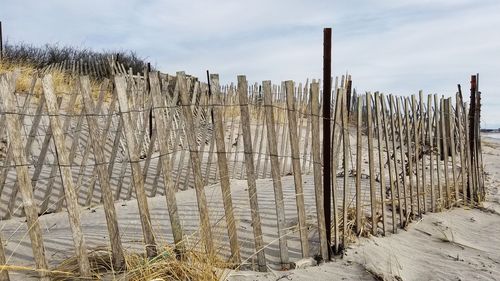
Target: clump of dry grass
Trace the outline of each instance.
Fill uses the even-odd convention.
[[[113,260],[110,250],[106,248],[97,248],[89,253],[89,259],[93,274],[92,279],[103,280],[113,279],[114,280],[128,280],[132,281],[147,280],[171,280],[214,281],[225,278],[234,264],[228,263],[217,257],[207,255],[206,253],[194,250],[188,250],[179,256],[174,249],[168,246],[159,247],[160,253],[157,257],[151,259],[142,254],[131,252],[125,252],[126,270],[121,272],[113,270]],[[79,269],[76,257],[72,257],[65,260],[50,272],[53,280],[63,281],[64,280],[85,280],[89,279],[78,277]]]
[[[347,215],[347,223],[346,227],[347,231],[346,236],[346,244],[353,243],[357,241],[357,237],[361,236],[362,237],[366,237],[370,236],[370,232],[371,228],[370,218],[363,213],[362,213],[360,222],[359,233],[356,233],[356,208],[352,207],[348,208]],[[343,221],[341,218],[339,228],[343,229]]]
[[[42,92],[42,86],[40,82],[34,79],[37,78],[41,75],[38,69],[31,65],[22,63],[18,63],[0,62],[0,74],[3,73],[12,72],[16,73],[16,93],[28,93],[32,92],[38,97]],[[68,74],[54,70],[50,74],[52,75],[55,89],[56,93],[68,93],[72,88],[72,83],[70,83],[72,77]]]
[[[43,93],[41,79],[43,75],[35,66],[23,63],[11,63],[3,61],[0,64],[0,74],[4,73],[13,72],[16,74],[16,87],[15,89],[16,93],[31,93],[38,97]],[[50,71],[53,80],[54,90],[57,95],[70,94],[74,92],[78,89],[77,78],[68,73],[59,71],[54,69]],[[93,95],[97,97],[104,82],[93,79],[91,79],[91,87]],[[108,100],[111,95],[111,88],[109,83],[107,87],[101,90],[106,91],[105,99]],[[78,109],[81,105],[81,100],[78,100],[76,106]]]

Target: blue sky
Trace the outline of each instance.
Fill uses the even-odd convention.
[[[55,43],[101,49],[133,49],[165,72],[171,73],[180,70],[205,78],[205,70],[220,74],[223,81],[235,81],[238,74],[246,74],[250,81],[272,80],[276,82],[291,79],[298,81],[322,77],[322,27],[333,26],[333,71],[338,76],[348,71],[353,77],[357,91],[377,91],[402,95],[415,94],[421,89],[427,94],[455,95],[457,82],[461,84],[464,90],[469,88],[470,74],[479,72],[484,104],[483,127],[500,127],[500,0],[452,0],[304,1],[264,1],[208,0],[204,1],[136,0],[87,1],[47,0],[2,0],[0,6],[0,18],[3,22],[5,39],[12,43],[21,41],[34,44]]]

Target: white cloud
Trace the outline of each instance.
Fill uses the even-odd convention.
[[[80,45],[97,49],[132,49],[147,57],[164,71],[171,72],[181,69],[204,78],[206,68],[220,73],[223,81],[235,80],[237,74],[246,74],[249,80],[256,81],[270,79],[276,82],[287,79],[302,80],[322,76],[322,26],[334,26],[333,67],[335,74],[352,73],[357,91],[374,90],[398,94],[414,94],[421,88],[427,93],[454,95],[457,83],[468,89],[469,75],[476,72],[481,74],[481,88],[484,94],[484,125],[500,127],[500,120],[495,113],[500,110],[500,81],[497,77],[500,73],[500,3],[495,0],[476,1],[472,0],[420,0],[398,1],[394,0],[314,1],[249,1],[210,0],[162,1],[158,0],[68,1],[2,0],[0,17],[4,25],[4,34],[12,41],[23,41],[37,44],[54,43]]]

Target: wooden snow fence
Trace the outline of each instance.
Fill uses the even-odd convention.
[[[460,88],[455,99],[422,94],[400,97],[380,93],[352,94],[351,76],[338,78],[332,91],[331,114],[331,134],[323,137],[321,82],[314,80],[302,84],[289,80],[275,86],[271,81],[249,84],[245,76],[237,76],[237,84],[220,85],[219,75],[211,74],[207,83],[179,71],[175,76],[155,72],[134,75],[122,69],[112,72],[112,79],[94,80],[87,75],[78,75],[66,85],[72,91],[60,92],[49,74],[34,78],[30,93],[15,93],[16,73],[2,74],[0,80],[0,214],[4,219],[0,247],[0,263],[7,265],[31,265],[43,280],[50,278],[50,253],[56,250],[43,244],[52,234],[40,226],[47,214],[67,212],[70,240],[65,242],[64,254],[77,257],[81,277],[89,276],[89,245],[107,245],[112,253],[114,269],[125,269],[124,250],[131,245],[118,202],[136,201],[138,234],[136,241],[151,260],[161,254],[161,241],[167,241],[181,258],[186,249],[194,247],[210,256],[219,256],[238,266],[248,266],[261,272],[271,268],[289,269],[300,259],[314,257],[328,259],[329,253],[339,253],[358,235],[384,235],[398,230],[423,214],[457,206],[472,206],[484,199],[485,190],[479,126],[481,94],[478,90],[478,76],[472,76],[471,102],[465,102]],[[94,209],[104,205],[102,217],[107,227],[102,232],[106,240],[87,234],[84,222],[88,208]],[[333,203],[331,239],[326,238],[323,188],[332,188]],[[11,243],[24,229],[29,239],[22,244],[31,249],[32,260],[12,257],[20,243]],[[330,138],[332,146],[331,170],[325,172],[320,152],[324,138]],[[322,178],[325,173],[332,173],[332,186],[324,187]],[[10,228],[16,217],[25,217],[26,221]],[[8,280],[10,272],[2,270],[0,280]],[[43,92],[35,92],[35,83],[43,83]],[[96,75],[105,70],[90,66]]]

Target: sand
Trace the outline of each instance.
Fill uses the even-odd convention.
[[[481,208],[474,209],[464,208],[457,208],[439,213],[427,213],[421,219],[410,224],[407,230],[400,230],[398,234],[390,234],[386,237],[376,237],[362,238],[354,245],[349,246],[343,258],[339,257],[333,261],[319,266],[285,272],[273,271],[269,273],[259,274],[248,272],[235,272],[228,278],[235,281],[258,280],[412,280],[500,280],[500,195],[498,191],[500,184],[500,140],[491,138],[483,138],[483,157],[487,174],[486,181],[488,189],[487,197]]]
[[[421,219],[410,224],[407,230],[399,230],[399,234],[389,234],[385,237],[362,238],[347,248],[343,257],[337,257],[334,261],[310,268],[285,271],[279,271],[279,262],[272,181],[268,179],[259,179],[257,183],[265,243],[269,244],[265,251],[271,272],[232,271],[227,279],[236,281],[257,280],[454,280],[500,280],[500,197],[498,190],[500,179],[500,140],[485,138],[483,143],[484,159],[487,174],[488,196],[482,207],[477,209],[457,208],[440,213],[428,213]],[[71,234],[66,212],[45,215],[40,218],[47,255],[51,266],[55,266],[63,259],[73,255]],[[23,218],[14,218],[0,223],[8,264],[32,266],[33,262],[29,239],[26,233],[26,225]],[[252,263],[253,245],[253,235],[251,230],[246,181],[232,180],[231,187],[243,257],[247,263]],[[122,240],[128,250],[143,251],[141,231],[136,201],[116,202]],[[108,244],[103,206],[82,209],[82,223],[89,248]],[[219,242],[218,248],[222,254],[226,254],[228,250],[219,185],[213,185],[206,189],[212,223],[217,225],[213,231]],[[189,234],[193,234],[195,241],[198,228],[198,214],[193,189],[176,193],[184,230]],[[158,242],[163,243],[172,242],[165,197],[148,198]],[[287,222],[292,230],[296,224],[293,177],[287,176],[282,179],[286,201]],[[297,232],[290,233],[288,242],[291,262],[300,260],[300,245]],[[312,221],[309,237],[312,253],[318,250],[317,234]],[[314,214],[314,192],[305,195],[307,214]],[[312,176],[308,175],[304,177],[304,190],[313,190]],[[27,275],[11,272],[11,280],[28,280]]]

